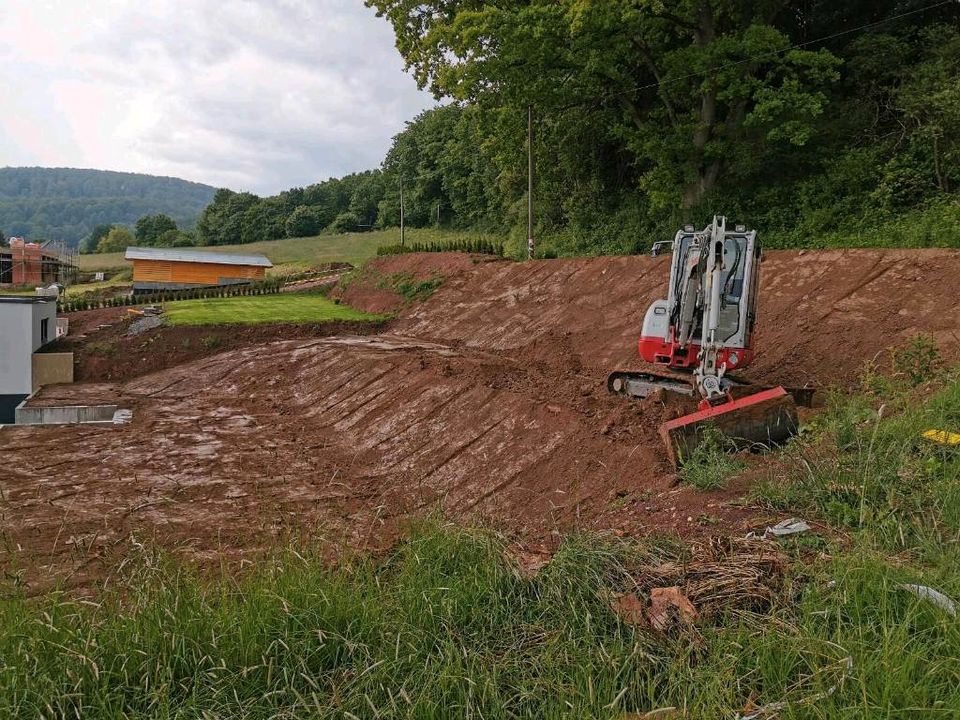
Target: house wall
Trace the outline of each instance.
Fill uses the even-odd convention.
[[[168,283],[180,285],[209,285],[230,284],[229,281],[242,280],[257,280],[265,278],[265,267],[192,262],[177,262],[154,260],[134,259],[133,264],[133,283]]]
[[[32,323],[32,305],[23,303],[0,303],[0,395],[30,394],[31,385]]]
[[[19,402],[33,391],[33,354],[41,345],[41,320],[48,319],[48,341],[56,340],[56,301],[43,302],[0,302],[0,423],[13,422],[13,409]]]

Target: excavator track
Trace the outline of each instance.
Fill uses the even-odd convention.
[[[644,398],[658,390],[665,390],[688,396],[694,396],[695,390],[691,375],[666,372],[662,373],[647,371],[614,371],[607,377],[607,388],[610,393],[636,398]]]
[[[690,397],[697,396],[692,375],[676,372],[660,372],[645,370],[631,370],[629,371],[615,371],[609,374],[607,380],[607,388],[609,393],[640,399],[644,398],[658,390],[664,390]],[[725,385],[734,397],[743,397],[751,393],[768,389],[773,386],[759,385],[743,377],[727,374],[724,378]],[[796,405],[804,407],[813,407],[815,388],[807,388],[785,387],[786,392],[791,395]]]

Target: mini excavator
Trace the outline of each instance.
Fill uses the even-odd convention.
[[[667,245],[672,246],[668,299],[655,301],[646,312],[638,345],[640,358],[659,370],[617,371],[608,375],[608,391],[640,399],[658,390],[699,398],[699,410],[661,424],[659,431],[672,461],[678,465],[690,456],[708,426],[716,428],[738,448],[766,448],[783,443],[798,431],[798,417],[794,396],[782,386],[761,388],[730,374],[748,366],[753,358],[753,334],[755,325],[761,251],[756,231],[738,225],[728,231],[725,217],[714,217],[713,222],[700,232],[689,225],[678,231],[672,243],[660,242],[654,245],[654,256]]]

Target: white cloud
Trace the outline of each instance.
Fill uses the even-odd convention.
[[[357,0],[1,0],[0,5],[0,164],[90,167],[168,175],[265,194],[378,165],[391,140],[416,113],[432,104],[430,96],[417,90],[394,47],[391,27]]]

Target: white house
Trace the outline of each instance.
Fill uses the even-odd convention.
[[[56,298],[21,296],[0,296],[0,424],[14,422],[14,411],[17,405],[36,389],[35,365],[34,354],[39,348],[57,337]],[[72,381],[72,363],[70,373]]]

